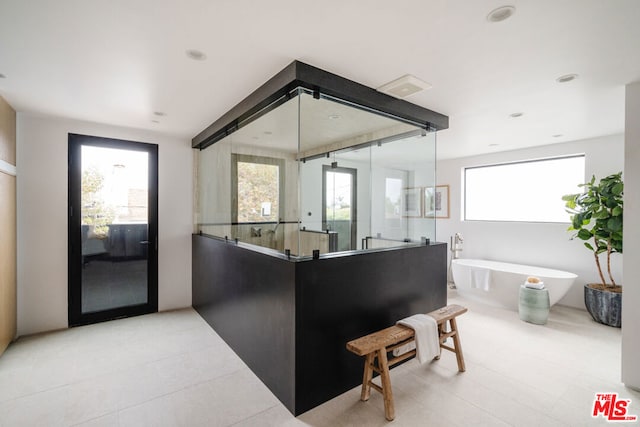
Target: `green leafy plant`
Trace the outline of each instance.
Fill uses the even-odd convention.
[[[90,225],[90,231],[91,237],[102,239],[107,238],[109,226],[113,221],[115,214],[114,208],[106,205],[100,193],[103,188],[105,179],[101,172],[93,166],[83,171],[81,185],[82,191],[81,195],[82,211],[82,225]]]
[[[621,172],[607,176],[596,183],[595,175],[589,182],[579,185],[585,190],[581,193],[573,194],[563,196],[567,212],[571,215],[571,225],[568,230],[575,232],[571,239],[576,237],[584,241],[584,246],[593,252],[602,287],[611,290],[621,292],[621,286],[617,285],[611,274],[611,254],[623,252],[623,198],[624,186]],[[606,252],[607,271],[610,283],[605,280],[599,256]]]

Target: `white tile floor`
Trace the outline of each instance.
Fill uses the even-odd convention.
[[[306,426],[373,426],[386,424],[381,396],[374,392],[369,402],[359,402],[359,388],[355,388],[297,418],[293,417],[192,308],[104,323],[19,339],[0,358],[0,426],[46,426],[69,425],[104,426]],[[618,392],[622,397],[632,399],[631,414],[640,415],[640,393],[625,388],[620,382],[620,330],[596,324],[583,311],[554,306],[547,326],[537,326],[520,321],[517,313],[487,307],[450,295],[450,301],[468,306],[470,311],[458,319],[468,371],[458,374],[454,355],[446,352],[440,361],[422,365],[412,361],[391,371],[396,408],[395,426],[500,426],[609,425],[602,418],[592,419],[590,415],[595,392]]]

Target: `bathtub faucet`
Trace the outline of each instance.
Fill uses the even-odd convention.
[[[450,249],[453,255],[452,254],[452,259],[458,259],[459,257],[459,251],[460,253],[463,249],[462,248],[462,244],[464,240],[461,234],[462,233],[456,233],[454,237],[451,237],[451,247]]]
[[[450,259],[449,266],[447,273],[447,279],[450,289],[456,289],[456,286],[454,282],[452,271],[452,261],[459,258],[459,253],[463,250],[462,248],[463,238],[460,232],[451,237],[450,251],[453,253]]]

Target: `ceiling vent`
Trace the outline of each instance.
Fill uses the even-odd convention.
[[[398,98],[403,98],[423,90],[431,89],[432,85],[417,78],[417,77],[407,74],[380,87],[376,90]]]

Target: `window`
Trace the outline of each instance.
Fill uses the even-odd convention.
[[[234,222],[244,223],[278,222],[280,217],[281,191],[283,180],[281,173],[281,159],[235,154],[233,163],[236,170],[234,182],[234,195],[235,218]]]
[[[584,182],[585,178],[584,172],[585,158],[583,154],[574,156],[468,168],[464,169],[464,220],[543,222],[569,222],[569,216],[565,211],[562,199],[562,195],[580,192],[578,185]]]
[[[385,180],[385,219],[399,219],[401,216],[401,207],[402,189],[403,181],[400,179],[387,177]]]
[[[322,203],[323,215],[323,230],[330,230],[337,233],[337,249],[340,251],[353,250],[357,250],[357,169],[351,168],[323,165],[323,199]]]
[[[327,219],[338,220],[351,220],[353,216],[352,211],[352,201],[354,193],[352,189],[353,174],[348,172],[336,172],[329,170],[325,170],[325,187],[326,191],[325,198],[325,215]]]

